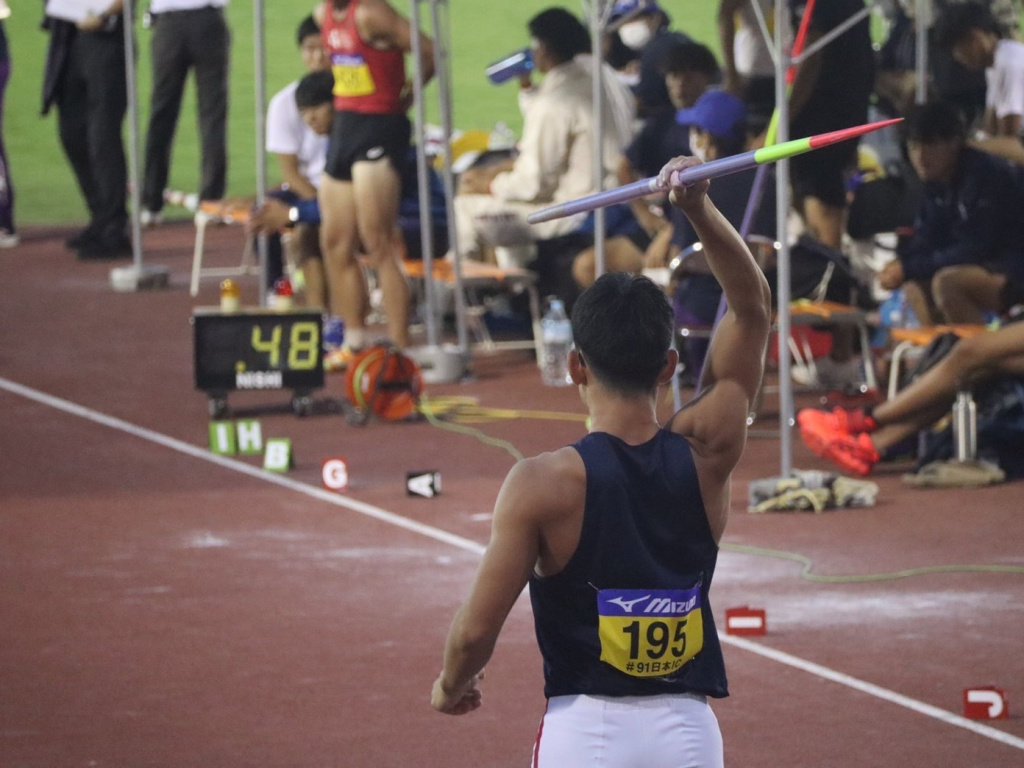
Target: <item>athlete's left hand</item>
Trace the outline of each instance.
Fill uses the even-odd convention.
[[[439,712],[452,715],[461,715],[473,711],[481,706],[482,695],[478,687],[478,681],[483,678],[483,673],[473,676],[467,683],[455,690],[449,692],[442,684],[443,672],[434,683],[431,696],[431,706]]]
[[[671,160],[664,166],[659,175],[659,186],[669,190],[669,199],[672,205],[684,211],[695,210],[702,206],[711,183],[707,179],[684,185],[674,183],[676,173],[701,164],[699,158],[687,156],[679,156]]]

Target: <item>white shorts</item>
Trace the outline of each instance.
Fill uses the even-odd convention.
[[[689,694],[639,697],[599,697],[580,695],[551,697],[540,726],[533,756],[534,768],[678,768],[722,768],[724,763],[722,739],[717,719],[704,697]]]

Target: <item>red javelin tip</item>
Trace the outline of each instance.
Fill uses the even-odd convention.
[[[894,118],[836,131],[817,135],[809,138],[810,149],[815,149],[835,143],[848,140],[879,129],[902,122],[904,118]]]

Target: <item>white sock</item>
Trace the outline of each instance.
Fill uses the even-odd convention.
[[[345,343],[351,350],[360,350],[364,347],[365,341],[365,328],[345,328]]]

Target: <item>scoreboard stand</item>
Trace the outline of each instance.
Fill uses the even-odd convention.
[[[308,309],[278,310],[247,308],[234,312],[225,312],[213,307],[195,308],[190,321],[193,327],[195,387],[207,394],[210,417],[220,418],[228,412],[228,394],[233,391],[291,391],[291,408],[297,416],[306,416],[312,412],[314,391],[324,386],[321,311]]]

